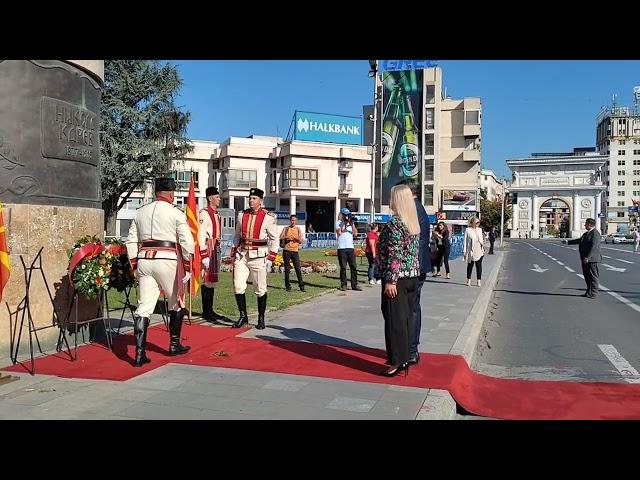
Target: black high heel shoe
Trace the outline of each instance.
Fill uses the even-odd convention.
[[[403,370],[405,371],[405,377],[408,376],[409,368],[409,364],[410,363],[406,362],[405,363],[395,366],[383,372],[383,375],[389,377],[393,377]]]

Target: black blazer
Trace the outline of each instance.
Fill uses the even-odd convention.
[[[600,248],[601,238],[599,231],[595,228],[594,228],[583,234],[580,239],[574,239],[567,242],[569,244],[578,244],[579,248],[580,258],[587,258],[587,262],[592,263],[602,263],[602,257]]]

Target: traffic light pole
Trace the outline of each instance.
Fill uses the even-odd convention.
[[[378,100],[377,95],[377,76],[378,60],[370,60],[369,62],[371,67],[370,74],[373,73],[373,93],[374,91],[373,118],[372,143],[371,179],[371,213],[370,222],[371,224],[375,223],[375,168],[376,156],[377,112],[377,104]]]

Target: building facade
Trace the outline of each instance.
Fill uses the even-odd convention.
[[[347,207],[354,213],[370,213],[371,169],[371,156],[366,146],[333,144],[302,141],[285,141],[277,137],[251,135],[247,138],[231,137],[222,142],[193,140],[194,150],[183,159],[174,162],[171,174],[177,181],[176,204],[182,206],[186,205],[192,169],[195,177],[195,189],[199,208],[206,206],[205,190],[209,186],[218,186],[222,199],[222,208],[230,208],[239,211],[248,207],[248,190],[256,186],[265,192],[264,206],[278,215],[278,225],[288,226],[290,214],[296,214],[303,233],[311,224],[315,232],[334,232],[334,224],[341,208]],[[144,188],[134,192],[123,209],[118,212],[116,236],[127,236],[130,223],[139,207],[153,200],[153,185],[149,181]]]
[[[606,215],[603,233],[628,233],[630,228],[637,225],[638,221],[637,207],[634,202],[640,200],[640,110],[637,105],[633,107],[621,107],[615,106],[603,109],[598,116],[596,132],[596,145],[599,152],[610,157],[605,166],[603,179],[608,188],[603,197],[603,204],[602,208]]]
[[[510,238],[538,238],[552,236],[577,238],[585,232],[584,221],[588,218],[601,218],[601,205],[603,194],[606,188],[601,179],[601,173],[608,157],[589,152],[575,152],[571,154],[537,154],[529,158],[507,160],[507,164],[513,173],[513,180],[508,190],[516,194],[513,209],[513,220]]]
[[[503,198],[503,182],[496,177],[495,173],[491,170],[487,170],[483,169],[480,173],[479,178],[479,185],[480,189],[485,191],[486,195],[486,199],[490,201],[495,201]]]

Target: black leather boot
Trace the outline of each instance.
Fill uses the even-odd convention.
[[[134,364],[135,367],[140,367],[147,363],[151,362],[146,355],[145,351],[147,331],[150,319],[146,317],[142,317],[134,316],[134,331],[136,343],[135,363]]]
[[[186,309],[182,309],[178,312],[171,310],[169,328],[170,334],[170,342],[169,355],[172,356],[178,355],[186,353],[190,350],[190,346],[184,346],[180,344],[180,336],[183,320],[186,313]]]
[[[213,316],[213,289],[206,287],[203,284],[201,287],[202,309],[202,318],[206,321],[214,323],[217,323],[217,319]]]
[[[230,319],[223,315],[221,315],[215,312],[213,308],[214,300],[214,295],[215,291],[213,286],[211,289],[210,287],[210,297],[211,299],[210,308],[209,312],[216,322],[227,322],[231,321]]]
[[[244,325],[248,324],[248,320],[246,304],[246,299],[245,294],[236,294],[235,296],[240,315],[239,319],[232,325],[232,328],[239,328]]]
[[[258,318],[257,329],[265,329],[265,316],[267,301],[267,293],[257,299],[258,305]]]

